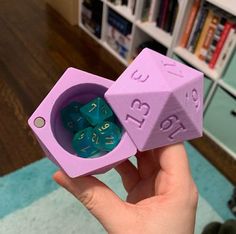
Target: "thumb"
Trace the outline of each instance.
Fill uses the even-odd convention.
[[[63,187],[75,196],[98,220],[104,227],[108,231],[112,231],[113,227],[119,227],[122,222],[122,218],[126,216],[125,213],[127,213],[127,208],[124,202],[109,188],[103,183],[94,177],[90,176],[81,177],[75,178],[70,178],[61,171],[57,171],[53,176],[54,180]]]

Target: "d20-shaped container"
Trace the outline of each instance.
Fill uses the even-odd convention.
[[[87,103],[97,97],[103,97],[108,88],[112,85],[113,81],[72,68],[69,68],[63,75],[32,115],[28,121],[46,155],[57,165],[71,177],[76,177],[82,175],[100,173],[108,170],[131,156],[136,154],[137,148],[127,133],[123,131],[122,137],[118,145],[110,152],[96,158],[82,158],[76,155],[76,153],[72,147],[72,142],[73,134],[63,127],[62,121],[60,117],[60,111],[66,106],[73,101],[77,101],[83,104]]]
[[[203,85],[203,73],[198,71],[149,49],[144,49],[122,74],[118,79],[109,89],[105,94],[105,97],[120,121],[139,150],[143,151],[199,137],[202,135]]]

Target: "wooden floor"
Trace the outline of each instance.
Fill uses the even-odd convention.
[[[125,68],[111,55],[77,27],[73,27],[68,24],[50,8],[44,4],[43,0],[1,0],[0,3],[0,175],[6,174],[41,158],[43,154],[40,149],[35,139],[27,125],[27,119],[66,69],[71,66],[114,80]],[[225,153],[218,148],[205,137],[192,143],[215,165],[232,181],[236,184],[235,171],[235,161],[231,160]]]

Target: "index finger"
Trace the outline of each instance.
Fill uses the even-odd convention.
[[[179,143],[170,146],[159,148],[154,150],[155,160],[157,160],[159,163],[161,170],[165,171],[168,174],[176,176],[178,178],[183,178],[191,176],[189,164],[187,154],[184,147],[183,143]]]

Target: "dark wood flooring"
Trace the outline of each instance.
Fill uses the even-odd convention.
[[[27,124],[27,119],[66,69],[71,66],[114,80],[125,68],[108,52],[76,26],[71,26],[66,22],[41,0],[0,0],[0,175],[4,175],[41,158],[43,154]],[[218,148],[205,137],[192,143],[227,177],[236,184],[235,173],[235,161],[231,160],[225,153]]]

